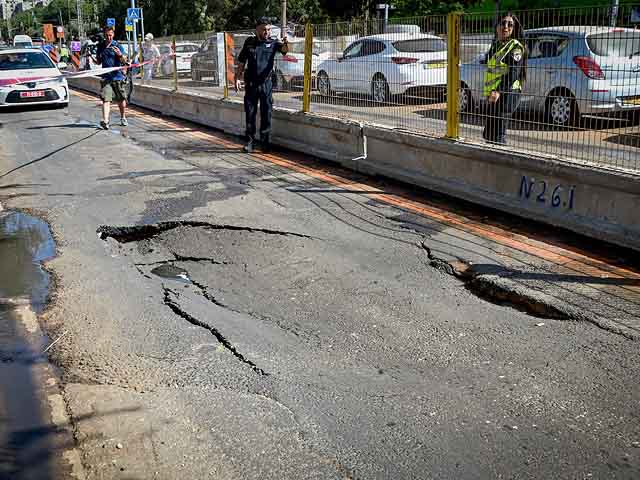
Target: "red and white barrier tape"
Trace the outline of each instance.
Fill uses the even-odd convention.
[[[59,75],[44,77],[25,77],[21,78],[17,77],[0,79],[0,87],[6,87],[23,84],[45,82],[56,80],[63,78],[72,79],[99,76],[116,71],[129,69],[130,68],[136,68],[161,61],[165,58],[174,56],[171,54],[165,54],[155,59],[119,67],[111,67],[75,72],[62,73]]]

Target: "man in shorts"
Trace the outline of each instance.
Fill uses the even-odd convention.
[[[120,125],[125,126],[129,125],[126,118],[126,97],[127,99],[125,84],[126,76],[123,69],[102,74],[101,91],[101,96],[103,101],[102,110],[102,118],[100,125],[104,130],[109,130],[111,102],[115,100],[118,104],[121,116]],[[127,60],[124,49],[118,42],[114,40],[114,28],[107,25],[104,29],[105,40],[98,45],[96,58],[98,63],[101,63],[103,68],[116,67],[121,67],[126,65]]]

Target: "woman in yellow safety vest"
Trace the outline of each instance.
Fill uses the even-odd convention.
[[[517,108],[520,101],[520,95],[526,79],[526,71],[527,53],[522,34],[521,24],[515,15],[508,13],[499,20],[496,26],[496,36],[487,55],[483,94],[488,99],[488,108],[486,122],[482,137],[488,142],[506,144],[506,121]]]

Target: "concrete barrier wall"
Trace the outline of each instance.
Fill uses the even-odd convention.
[[[640,175],[610,170],[467,144],[374,126],[285,110],[275,109],[274,114],[273,141],[277,144],[335,162],[360,172],[383,175],[487,206],[632,248],[640,251]],[[132,98],[133,103],[162,113],[213,127],[232,134],[242,134],[244,126],[242,104],[152,87],[137,87]],[[94,92],[98,91],[99,81],[90,78],[74,80],[72,86]],[[367,157],[363,158],[365,136],[367,145]]]

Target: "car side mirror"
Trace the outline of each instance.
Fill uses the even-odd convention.
[[[343,53],[339,53],[338,55],[337,53],[337,59],[338,61],[342,61],[344,59],[344,55]]]

